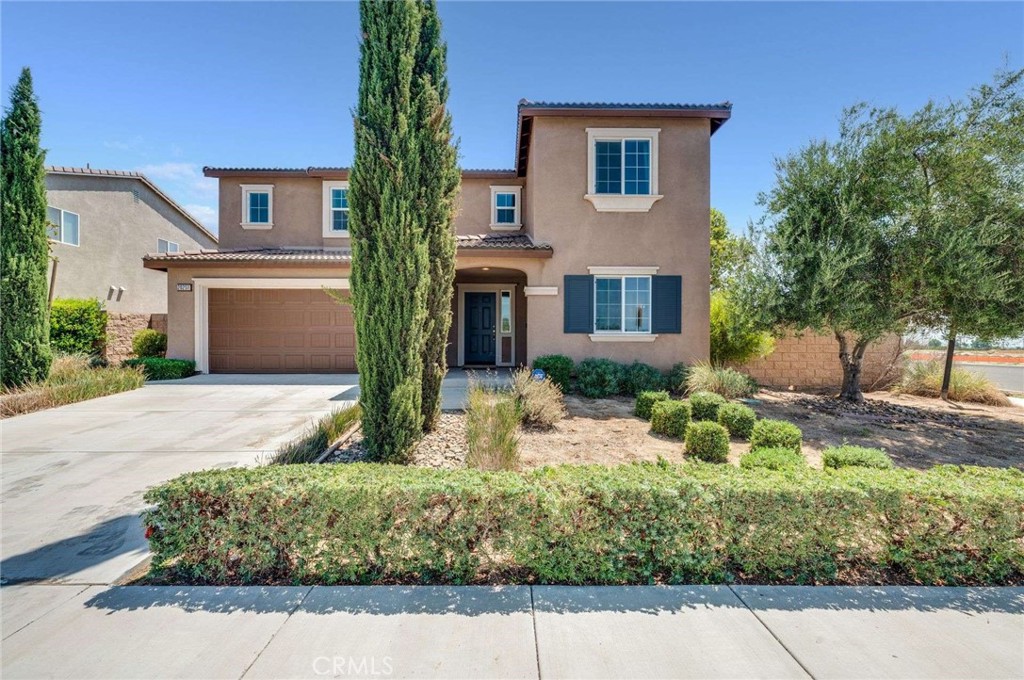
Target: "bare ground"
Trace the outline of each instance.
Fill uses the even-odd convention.
[[[953,405],[934,399],[878,392],[868,394],[864,406],[846,405],[828,397],[792,392],[761,391],[749,404],[761,417],[783,419],[800,426],[804,436],[804,452],[811,466],[820,467],[820,451],[826,447],[846,443],[884,448],[900,467],[924,468],[943,463],[1024,468],[1024,409],[1017,407],[1002,408],[971,404]],[[632,415],[633,400],[627,398],[593,399],[566,396],[567,417],[550,431],[525,431],[521,437],[520,448],[524,468],[567,463],[593,463],[607,465],[636,461],[654,461],[660,456],[675,463],[684,460],[682,442],[650,433],[648,423]],[[745,442],[732,442],[730,460],[735,464],[750,447]]]

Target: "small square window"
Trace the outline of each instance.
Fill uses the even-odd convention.
[[[250,228],[261,228],[266,229],[271,227],[273,222],[273,208],[272,185],[242,185],[243,197],[243,219],[242,226]]]
[[[48,236],[51,240],[74,246],[79,246],[79,215],[75,213],[50,206],[47,206]]]
[[[491,187],[492,195],[492,207],[491,226],[495,228],[505,228],[516,229],[521,226],[520,213],[520,203],[521,187],[515,186],[511,187]]]

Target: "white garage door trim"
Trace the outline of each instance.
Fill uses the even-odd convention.
[[[244,289],[347,289],[351,286],[347,278],[234,278],[193,278],[195,302],[195,317],[194,321],[196,369],[203,373],[209,373],[209,288]]]

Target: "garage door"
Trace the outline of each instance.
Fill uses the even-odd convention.
[[[355,372],[355,340],[352,307],[339,304],[321,290],[209,289],[209,371],[216,373],[338,373]]]

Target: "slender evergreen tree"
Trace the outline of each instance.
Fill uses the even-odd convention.
[[[420,210],[429,261],[429,283],[426,293],[426,316],[424,332],[422,399],[423,426],[426,431],[434,428],[440,413],[441,385],[447,369],[446,349],[451,320],[456,244],[452,225],[456,198],[460,183],[456,146],[453,142],[452,119],[446,105],[449,92],[446,70],[446,45],[441,36],[441,23],[434,0],[428,0],[421,5],[422,21],[414,75],[413,92],[416,103],[416,131],[420,150]]]
[[[41,116],[29,69],[25,67],[11,93],[11,101],[0,126],[0,275],[0,381],[6,388],[47,378],[51,361],[47,300],[48,234],[45,180],[45,151],[40,148]]]
[[[406,462],[412,447],[422,431],[421,400],[428,264],[427,251],[420,215],[420,155],[422,151],[415,128],[417,118],[413,92],[414,72],[421,28],[421,9],[413,0],[382,2],[364,0],[359,4],[362,33],[359,94],[355,122],[355,155],[350,180],[350,222],[353,256],[351,281],[355,320],[363,429],[372,459],[389,462]]]

